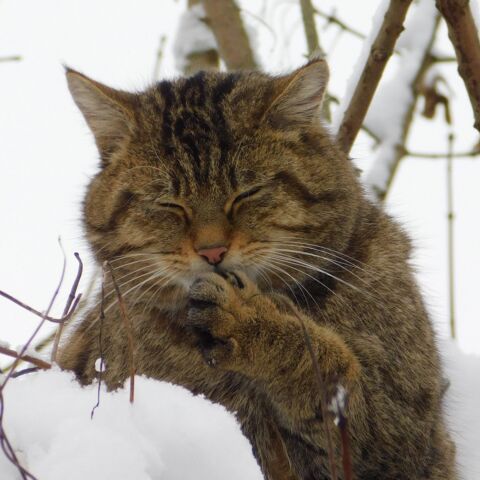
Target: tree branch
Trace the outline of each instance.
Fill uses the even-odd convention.
[[[424,39],[413,41],[411,49],[404,52],[404,60],[409,67],[406,76],[403,80],[405,86],[394,83],[386,86],[390,87],[389,98],[395,93],[403,98],[405,94],[399,89],[409,89],[408,103],[400,105],[398,117],[393,119],[389,118],[388,122],[394,122],[396,130],[392,138],[381,138],[382,142],[378,148],[377,157],[365,180],[379,201],[384,201],[391,186],[401,160],[406,154],[406,142],[413,120],[416,104],[422,91],[421,87],[425,74],[432,64],[431,52],[438,28],[440,17],[426,0],[417,7],[416,16],[417,21],[420,17],[428,30],[424,32]],[[427,15],[433,14],[434,18],[430,24],[423,19]],[[421,48],[421,53],[419,57],[417,50]],[[415,62],[416,67],[412,68],[411,63]],[[395,91],[392,91],[392,84]],[[382,120],[378,118],[377,122]]]
[[[300,3],[304,28],[308,51],[308,55],[310,58],[316,55],[325,56],[325,52],[321,46],[319,40],[318,32],[317,32],[314,15],[315,11],[311,2],[311,0],[300,0]],[[322,104],[322,116],[330,123],[331,121],[330,104],[332,100],[330,95],[327,92]]]
[[[319,52],[324,53],[324,51],[321,47],[319,41],[318,33],[316,28],[314,15],[315,11],[312,5],[311,0],[300,0],[301,12],[303,21],[309,56],[318,51]]]
[[[364,68],[348,106],[344,114],[337,136],[338,143],[345,152],[349,152],[362,124],[387,62],[393,52],[397,38],[404,29],[403,23],[410,4],[412,0],[391,0],[382,24],[370,49],[370,53]]]
[[[461,152],[455,152],[451,153],[447,152],[443,153],[429,153],[417,152],[411,151],[407,149],[403,149],[403,155],[406,156],[423,159],[445,159],[449,156],[453,158],[461,158],[476,157],[480,156],[480,150],[473,150]]]
[[[480,43],[478,33],[471,11],[469,4],[469,0],[436,0],[436,5],[447,23],[449,37],[454,47],[458,64],[458,71],[464,82],[470,99],[475,119],[474,127],[480,132]]]
[[[367,37],[364,34],[356,30],[349,26],[334,15],[323,12],[317,8],[315,8],[314,11],[315,14],[327,20],[327,24],[334,24],[338,26],[342,30],[349,33],[354,36],[362,40],[363,40]]]
[[[41,369],[51,369],[51,364],[41,359],[28,354],[21,355],[14,350],[8,348],[0,345],[0,354],[3,354],[9,356],[18,360],[22,360],[30,363],[36,366]]]
[[[217,41],[219,53],[229,70],[251,70],[257,68],[254,55],[237,6],[234,0],[202,0],[209,25],[213,32]]]
[[[116,280],[113,269],[110,263],[106,262],[109,269],[111,278],[118,300],[121,316],[126,330],[128,343],[128,349],[130,372],[130,403],[134,403],[134,382],[136,370],[134,352],[135,347],[134,345],[133,330],[132,323],[128,315],[126,305],[122,294]]]
[[[0,57],[0,62],[4,62],[21,61],[22,59],[22,57],[18,55],[11,55],[13,56]]]

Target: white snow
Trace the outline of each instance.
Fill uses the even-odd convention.
[[[204,21],[206,15],[202,4],[197,4],[185,11],[180,17],[176,35],[173,47],[173,52],[175,57],[176,67],[179,71],[183,71],[188,57],[193,54],[202,52],[217,48],[216,40],[211,30]]]
[[[444,359],[446,376],[450,380],[451,384],[446,394],[446,402],[447,422],[457,447],[457,460],[462,480],[475,480],[480,478],[480,452],[479,448],[480,442],[480,355],[469,355],[462,352],[456,344],[450,341],[446,341],[440,346]]]
[[[101,358],[97,358],[95,362],[95,368],[96,372],[102,372],[106,371],[106,366],[104,360]]]
[[[401,58],[397,65],[396,71],[391,80],[380,85],[366,116],[365,125],[380,139],[381,145],[376,152],[371,169],[366,173],[365,182],[369,190],[375,192],[384,190],[393,163],[395,159],[396,149],[402,142],[402,128],[413,97],[412,85],[431,37],[432,30],[435,24],[436,11],[434,2],[427,0],[421,0],[416,7],[412,15],[407,18],[404,32],[400,37],[397,43],[397,48],[400,52]]]
[[[345,91],[338,107],[334,112],[332,120],[332,131],[336,134],[338,131],[345,112],[349,104],[354,91],[366,63],[373,43],[381,27],[385,14],[387,11],[390,4],[390,0],[382,0],[379,4],[375,13],[372,19],[372,24],[369,30],[369,34],[363,43],[363,47],[353,68]]]
[[[40,480],[104,480],[108,479],[129,480],[247,480],[261,480],[262,476],[252,454],[250,445],[240,432],[237,422],[225,409],[174,385],[138,377],[135,382],[136,396],[133,406],[129,404],[128,389],[108,394],[102,386],[99,406],[91,420],[91,411],[97,400],[97,385],[81,388],[68,373],[52,370],[12,379],[5,390],[5,431],[26,468]],[[0,450],[0,479],[5,480],[18,480],[19,476]]]
[[[195,397],[185,389],[167,383],[136,377],[136,403],[129,405],[127,389],[108,394],[102,386],[99,406],[91,420],[91,411],[97,400],[97,384],[82,388],[75,382],[70,374],[54,370],[25,375],[10,381],[4,393],[5,403],[5,430],[23,465],[40,480],[103,480],[107,479],[136,480],[261,480],[262,476],[251,452],[250,444],[240,432],[237,422],[223,407],[213,404],[201,397]],[[463,480],[476,480],[480,474],[480,456],[477,449],[480,439],[480,356],[463,354],[454,343],[447,341],[442,347],[445,363],[445,370],[451,384],[446,394],[446,412],[451,431],[457,445],[458,461]],[[16,480],[21,477],[0,451],[0,479],[5,480]]]
[[[476,25],[476,29],[480,31],[480,6],[478,0],[476,1],[469,2],[470,8],[471,8],[472,16]]]

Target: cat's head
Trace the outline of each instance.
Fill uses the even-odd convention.
[[[326,269],[335,258],[333,252],[343,252],[349,242],[361,193],[351,164],[332,142],[320,123],[320,110],[329,72],[324,61],[315,60],[290,74],[276,77],[256,72],[234,73],[200,72],[192,77],[160,82],[142,93],[129,93],[112,89],[71,70],[67,70],[69,88],[94,135],[101,157],[101,168],[90,184],[84,206],[84,219],[88,238],[98,261],[109,260],[117,272],[123,291],[147,301],[170,292],[185,297],[188,287],[199,274],[217,269],[242,270],[262,285],[289,288],[295,281],[317,276],[318,268]]]

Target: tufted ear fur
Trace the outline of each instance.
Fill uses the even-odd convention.
[[[93,80],[74,70],[66,67],[66,75],[69,89],[75,102],[82,113],[95,138],[97,146],[104,164],[108,163],[109,157],[119,144],[132,130],[134,123],[134,107],[135,95],[113,89]]]
[[[288,128],[298,126],[308,126],[320,119],[320,113],[323,97],[327,86],[329,73],[327,63],[322,59],[315,59],[290,74],[279,78],[275,80],[277,93],[265,114],[264,119],[270,121],[275,127],[284,128]]]

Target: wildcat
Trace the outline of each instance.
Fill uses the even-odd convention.
[[[317,480],[329,478],[326,438],[319,406],[321,396],[300,322],[304,323],[330,397],[339,385],[349,393],[346,411],[349,421],[354,475],[357,480],[457,479],[453,447],[442,416],[442,376],[434,335],[408,262],[411,244],[400,227],[365,196],[353,165],[320,124],[319,112],[328,77],[326,62],[316,59],[288,75],[274,77],[258,72],[217,73],[201,72],[191,77],[161,82],[138,94],[111,89],[72,70],[67,70],[68,87],[94,135],[101,158],[101,169],[90,183],[84,205],[85,232],[98,262],[109,262],[125,298],[133,327],[136,373],[181,385],[234,411],[267,480]],[[95,361],[102,355],[107,366],[102,376],[112,390],[123,385],[130,372],[127,335],[111,283],[107,285],[105,319],[100,323],[98,304],[87,314],[64,345],[59,361],[62,368],[73,370],[83,384],[96,379]],[[337,458],[340,447],[337,435],[333,434]],[[99,345],[100,328],[104,332],[101,352]]]

